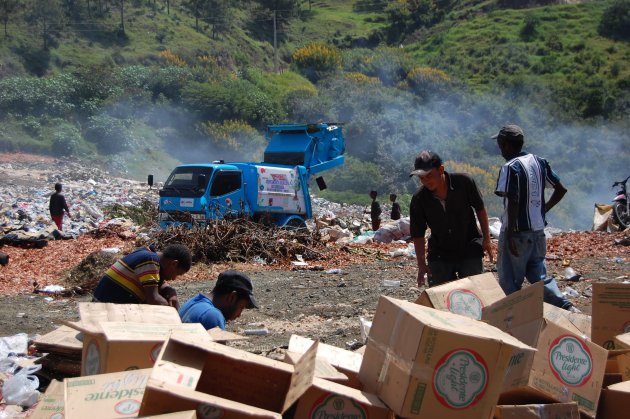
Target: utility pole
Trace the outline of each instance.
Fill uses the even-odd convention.
[[[277,42],[276,17],[276,10],[274,10],[273,15],[273,34],[274,56],[274,70],[277,75],[279,70],[278,67],[278,59]]]

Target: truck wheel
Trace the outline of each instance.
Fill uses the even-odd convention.
[[[306,229],[307,227],[305,221],[301,219],[294,218],[290,220],[282,227],[289,230],[297,230]]]

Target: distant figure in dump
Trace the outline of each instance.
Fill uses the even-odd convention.
[[[232,270],[227,270],[219,274],[216,284],[209,296],[200,293],[186,302],[179,311],[183,323],[200,323],[208,330],[218,326],[224,330],[228,321],[237,319],[245,308],[259,308],[253,294],[253,286],[249,277],[240,271]]]
[[[54,187],[55,187],[55,192],[50,196],[49,207],[50,214],[52,219],[55,223],[59,231],[62,231],[63,222],[64,214],[64,210],[70,218],[70,214],[64,195],[61,194],[62,188],[62,183],[56,183]]]
[[[483,255],[485,251],[493,263],[493,255],[487,214],[480,191],[472,177],[464,173],[446,173],[441,157],[434,152],[426,150],[417,154],[411,176],[418,176],[422,185],[412,198],[410,205],[410,231],[415,249],[418,267],[417,283],[419,287],[424,286],[426,274],[430,286],[473,275],[481,274],[483,270]],[[425,261],[425,234],[428,227],[432,231],[428,242],[428,253]],[[479,221],[481,234],[477,225],[475,213]]]
[[[371,222],[373,231],[377,231],[379,229],[381,221],[380,217],[382,212],[380,204],[377,200],[378,193],[375,190],[371,190],[369,195],[372,200],[370,211]]]
[[[400,204],[396,202],[397,196],[397,195],[392,193],[391,195],[390,193],[390,200],[392,203],[390,218],[393,220],[399,220],[401,217],[401,209]]]
[[[139,304],[168,305],[180,309],[175,288],[166,285],[166,281],[174,280],[179,276],[189,271],[192,261],[190,250],[186,246],[179,244],[170,244],[161,252],[156,252],[152,246],[139,248],[115,262],[106,272],[95,289],[93,301],[98,302],[128,304]]]
[[[525,278],[531,283],[544,281],[544,298],[546,302],[573,312],[580,312],[560,291],[554,278],[547,275],[546,264],[546,240],[544,229],[546,223],[546,213],[560,201],[567,191],[554,171],[546,160],[534,154],[523,152],[524,132],[519,126],[511,124],[504,126],[495,136],[502,157],[507,161],[501,168],[497,182],[495,194],[503,198],[505,210],[503,215],[499,239],[497,267],[500,285],[508,295],[521,289]],[[553,188],[549,201],[545,201],[544,188]]]

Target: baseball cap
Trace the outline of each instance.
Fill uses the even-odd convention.
[[[513,124],[509,124],[502,127],[497,134],[496,134],[491,138],[495,139],[500,138],[508,140],[515,139],[519,139],[517,138],[523,139],[524,135],[522,128],[517,125]]]
[[[250,303],[246,308],[259,308],[253,294],[253,287],[252,282],[246,274],[236,270],[227,270],[219,274],[215,287],[215,290],[230,291],[236,291],[249,298]]]
[[[429,173],[432,169],[440,167],[443,163],[443,162],[439,155],[431,151],[426,151],[426,150],[419,153],[416,158],[414,164],[414,170],[410,172],[410,177],[416,175],[424,176]]]

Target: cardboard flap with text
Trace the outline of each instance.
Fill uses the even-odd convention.
[[[80,319],[78,322],[70,322],[64,321],[63,323],[75,329],[88,333],[102,333],[102,329],[99,323],[107,322],[159,323],[172,324],[181,323],[181,319],[176,309],[169,306],[162,306],[143,304],[124,304],[102,303],[78,303]]]
[[[505,297],[505,294],[493,274],[489,272],[483,274],[472,276],[425,289],[415,303],[425,306],[431,307],[436,309],[466,316],[477,320],[481,320],[483,308]]]
[[[630,283],[626,284],[622,283],[609,284],[603,283],[593,283],[592,288],[592,332],[591,336],[593,342],[607,349],[615,349],[614,337],[623,333],[630,332]]]
[[[536,346],[542,323],[543,313],[543,301],[544,287],[542,281],[539,282],[525,288],[508,296],[507,296],[483,309],[482,320],[504,331],[530,346]]]
[[[198,392],[208,394],[281,414],[307,390],[314,377],[317,345],[305,354],[295,366],[216,343],[207,335],[203,338],[173,333],[162,349],[154,368],[153,378],[191,388]],[[184,368],[188,373],[180,373]]]
[[[544,318],[552,321],[568,330],[570,330],[577,334],[590,338],[591,334],[591,316],[581,313],[574,313],[547,303],[543,303],[544,311]]]
[[[56,414],[59,419],[63,418],[64,410],[64,384],[57,380],[52,380],[42,398],[37,404],[33,412],[29,417],[29,419],[50,419],[55,417]]]

